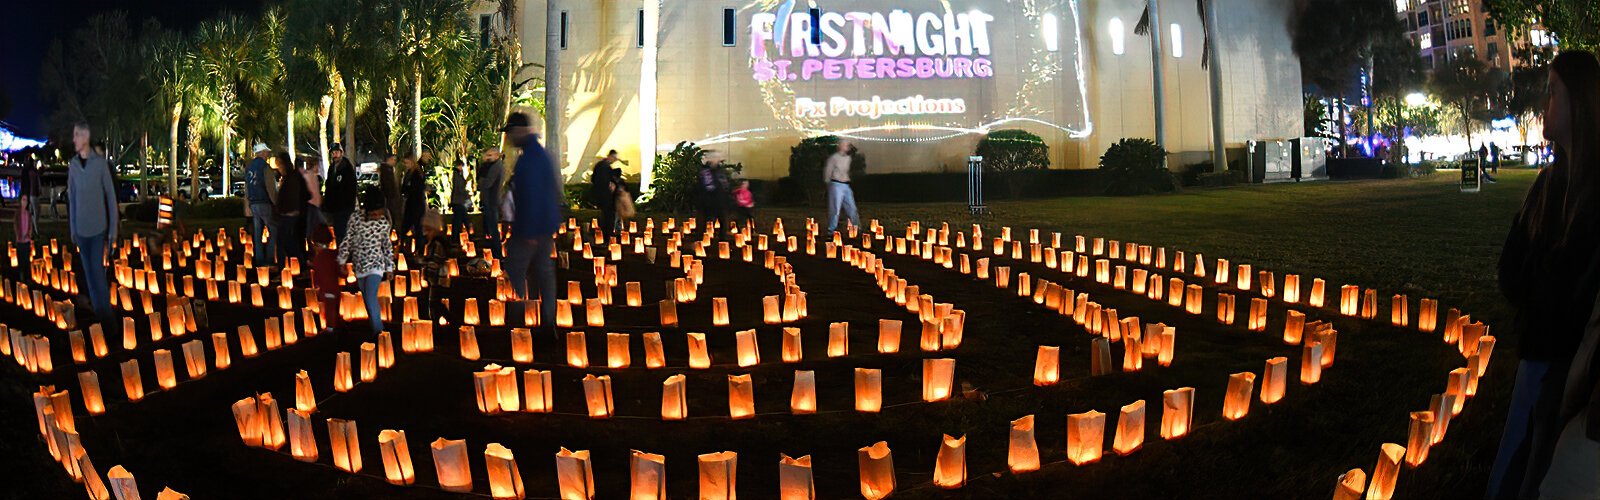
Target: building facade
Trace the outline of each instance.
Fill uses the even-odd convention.
[[[654,156],[690,140],[744,165],[747,178],[774,179],[788,175],[789,149],[805,137],[831,134],[852,139],[868,154],[871,173],[960,171],[986,131],[1023,128],[1046,139],[1053,168],[1095,168],[1104,149],[1122,138],[1154,136],[1151,38],[1132,33],[1147,0],[814,0],[555,0],[561,76],[563,123],[561,165],[569,180],[579,179],[594,160],[614,148],[646,180]],[[1248,140],[1293,138],[1302,132],[1300,63],[1291,48],[1292,1],[1239,0],[1219,3],[1217,41],[1220,49],[1226,146],[1237,150]],[[1212,113],[1207,70],[1201,66],[1204,32],[1192,2],[1169,0],[1162,5],[1165,141],[1174,169],[1209,159]],[[517,13],[525,61],[544,62],[547,0],[521,0]],[[482,1],[477,12],[480,30],[497,29],[497,2]]]
[[[1539,64],[1535,60],[1524,61],[1517,58],[1524,56],[1513,50],[1518,44],[1529,44],[1535,47],[1544,47],[1555,43],[1545,30],[1536,26],[1523,33],[1512,33],[1500,28],[1483,6],[1482,0],[1396,0],[1397,11],[1405,20],[1410,38],[1417,46],[1427,68],[1432,69],[1442,67],[1454,57],[1475,57],[1489,67],[1507,71],[1525,64]],[[1541,51],[1526,52],[1526,57],[1541,57]]]

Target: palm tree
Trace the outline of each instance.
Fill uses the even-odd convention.
[[[210,100],[220,121],[221,129],[222,156],[221,165],[224,190],[231,185],[230,157],[234,153],[233,140],[238,116],[239,94],[243,88],[258,90],[266,88],[273,77],[272,61],[275,55],[253,24],[244,18],[236,15],[225,15],[219,18],[204,22],[198,27],[195,37],[194,61],[205,83],[201,90],[209,93]],[[198,196],[199,192],[194,190],[193,195]]]
[[[422,151],[421,123],[422,119],[422,92],[424,84],[424,76],[435,77],[442,73],[443,62],[453,59],[453,52],[458,51],[470,4],[465,0],[400,0],[398,21],[395,26],[396,42],[400,44],[396,54],[408,69],[413,91],[412,98],[413,118],[412,122],[414,153],[420,155]]]
[[[167,169],[167,192],[172,193],[177,191],[177,180],[176,171],[178,164],[179,134],[185,105],[197,83],[199,77],[189,63],[191,47],[190,41],[176,32],[163,31],[156,33],[148,33],[143,48],[147,66],[144,73],[154,84],[155,92],[151,99],[152,106],[165,112],[170,120],[168,164]]]
[[[1195,0],[1196,10],[1199,16],[1203,39],[1201,67],[1208,70],[1211,103],[1213,138],[1213,167],[1217,172],[1226,170],[1224,131],[1221,111],[1222,93],[1218,60],[1219,55],[1214,49],[1214,34],[1211,26],[1215,21],[1215,7],[1210,0]],[[1164,91],[1161,87],[1162,73],[1162,60],[1159,31],[1152,33],[1151,24],[1159,20],[1159,0],[1149,0],[1133,31],[1139,35],[1152,37],[1153,79],[1155,83],[1156,143],[1163,146],[1164,124],[1161,118],[1164,113]]]
[[[382,66],[388,46],[387,35],[378,27],[391,16],[392,3],[380,0],[291,0],[287,8],[289,12],[284,49],[313,62],[327,83],[327,94],[343,104],[343,120],[346,127],[344,142],[348,149],[354,149],[356,119],[359,101],[357,94],[364,82],[383,75]],[[369,93],[372,85],[366,84]]]

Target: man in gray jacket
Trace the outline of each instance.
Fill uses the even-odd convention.
[[[480,207],[482,212],[483,222],[483,234],[492,242],[498,242],[500,238],[499,226],[503,187],[505,183],[505,168],[500,150],[496,148],[489,148],[484,153],[483,159],[478,168],[477,175]]]
[[[277,230],[274,216],[277,182],[274,168],[268,165],[267,159],[273,153],[264,143],[257,143],[253,148],[254,158],[248,165],[245,171],[245,189],[253,224],[252,229],[253,246],[255,253],[254,262],[258,265],[270,265],[275,262],[276,246],[268,244]]]
[[[94,152],[91,146],[91,132],[88,124],[80,122],[73,128],[73,143],[77,154],[69,161],[68,184],[69,222],[74,243],[78,250],[82,266],[80,270],[84,283],[84,292],[98,320],[106,324],[114,324],[115,313],[110,303],[110,290],[104,262],[116,240],[120,219],[113,178],[106,158]]]

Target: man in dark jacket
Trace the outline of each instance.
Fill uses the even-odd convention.
[[[421,167],[416,156],[408,155],[401,161],[405,168],[405,172],[401,187],[401,194],[404,199],[404,212],[399,232],[401,236],[420,240],[425,237],[422,225],[426,204],[426,180]]]
[[[346,235],[348,222],[355,208],[357,193],[357,174],[349,159],[345,156],[341,145],[335,143],[329,151],[332,164],[324,188],[322,209],[335,232],[337,241],[344,241]]]
[[[617,234],[617,202],[618,192],[622,187],[621,170],[612,166],[619,161],[617,150],[610,150],[607,156],[595,164],[592,170],[590,178],[589,198],[601,211],[600,225],[608,241]]]
[[[490,247],[496,247],[492,243],[499,241],[500,237],[499,227],[501,196],[506,176],[500,149],[491,148],[486,150],[477,171],[480,209],[483,215],[483,234],[491,243]]]
[[[522,299],[531,300],[528,280],[530,267],[537,276],[538,297],[540,301],[540,323],[543,329],[551,330],[554,324],[556,293],[554,265],[550,257],[554,242],[554,235],[561,219],[560,204],[563,197],[556,167],[532,130],[530,117],[523,113],[513,113],[503,130],[511,143],[520,146],[523,150],[517,161],[511,182],[511,189],[516,211],[511,227],[511,237],[507,244],[505,269],[514,292]]]
[[[469,223],[471,201],[468,186],[468,164],[466,159],[461,159],[451,171],[451,187],[449,203],[452,215],[452,226],[457,235],[466,234]]]

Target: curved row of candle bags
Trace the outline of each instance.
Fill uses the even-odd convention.
[[[1447,408],[1451,415],[1459,413],[1465,396],[1470,396],[1473,391],[1477,377],[1485,369],[1488,356],[1492,351],[1493,337],[1482,335],[1486,329],[1481,324],[1469,323],[1467,317],[1458,315],[1456,311],[1452,310],[1451,315],[1445,322],[1446,340],[1456,344],[1469,361],[1469,367],[1452,371],[1450,383],[1446,394],[1435,398],[1435,404],[1430,407],[1435,409],[1427,412],[1418,412],[1412,415],[1412,443],[1410,449],[1417,450],[1420,446],[1419,441],[1424,442],[1431,440],[1435,444],[1443,434],[1442,430],[1450,417],[1446,416],[1437,423],[1432,422],[1431,414],[1444,414],[1440,409]],[[1375,291],[1367,290],[1366,297],[1356,298],[1359,288],[1346,286],[1341,292],[1340,312],[1346,315],[1359,315],[1364,318],[1371,319],[1376,315]],[[1393,448],[1399,445],[1386,445],[1380,464],[1375,473],[1372,483],[1374,490],[1368,492],[1369,496],[1377,492],[1379,496],[1387,496],[1377,490],[1385,489],[1379,484],[1387,481],[1387,488],[1392,488],[1392,478],[1395,474],[1392,462],[1398,463],[1399,459],[1394,457]],[[1052,364],[1049,360],[1048,346],[1041,346],[1036,365],[1036,382],[1042,385],[1049,383],[1048,366]],[[1425,299],[1423,303],[1423,313],[1419,321],[1419,329],[1426,331],[1432,331],[1436,322],[1436,305]],[[1302,314],[1297,322],[1295,316],[1300,313],[1290,310],[1290,327],[1285,329],[1285,341],[1292,344],[1299,343],[1299,331],[1290,331],[1302,329],[1306,326]],[[1239,392],[1235,387],[1243,387],[1247,392],[1253,384],[1253,374],[1243,373],[1237,374],[1230,378],[1229,400],[1236,399],[1235,394]],[[1106,317],[1099,314],[1090,313],[1095,318],[1086,322],[1082,318],[1088,315],[1082,313],[1074,314],[1075,319],[1079,319],[1080,324],[1087,323],[1097,328],[1105,324],[1118,325],[1114,311],[1105,311]],[[1177,290],[1183,289],[1190,305],[1187,309],[1192,313],[1198,314],[1200,309],[1196,284],[1184,289],[1175,277],[1171,289]],[[1327,359],[1326,363],[1331,363],[1332,355],[1332,349],[1323,352],[1319,341],[1306,341],[1305,346],[1307,355],[1305,359]],[[1408,304],[1404,296],[1396,296],[1394,301],[1395,309],[1393,314],[1395,325],[1404,326],[1409,319],[1409,314],[1406,310]],[[935,250],[931,244],[920,244],[923,249],[923,258],[933,257],[936,262],[942,260],[946,267],[951,267],[950,251],[948,247],[938,248],[938,256],[933,256],[931,250]],[[1279,374],[1276,378],[1280,384],[1283,377],[1281,376],[1283,358],[1275,358],[1268,361],[1268,368],[1265,375],[1268,381],[1264,383],[1263,398],[1267,398],[1268,390],[1264,386],[1271,386],[1274,379],[1274,361],[1278,361],[1276,370]],[[1224,294],[1219,297],[1218,316],[1219,320],[1230,325],[1232,321],[1231,306],[1231,296]],[[1356,480],[1360,474],[1359,469],[1341,477],[1339,490],[1342,494],[1346,494],[1352,489],[1352,485],[1360,483],[1365,486],[1365,481]],[[1096,279],[1103,284],[1109,281],[1107,259],[1097,259],[1095,263],[1097,268]],[[1140,262],[1148,265],[1150,258],[1150,253],[1148,247],[1136,247],[1130,243],[1127,261],[1134,261],[1135,247],[1143,256]],[[1045,297],[1038,293],[1034,294],[1035,301],[1043,303],[1050,302],[1049,291],[1054,284],[1042,281],[1039,288],[1043,293]],[[1217,284],[1225,284],[1230,282],[1226,277],[1227,269],[1227,264],[1225,260],[1219,260],[1218,271],[1215,276]],[[1411,451],[1404,454],[1407,462],[1416,465],[1420,464],[1421,457],[1425,457],[1425,446],[1418,451]],[[1240,266],[1239,290],[1250,290],[1248,278],[1250,274],[1247,266]],[[1099,332],[1103,335],[1102,339],[1097,339],[1097,353],[1102,352],[1100,345],[1118,332],[1118,328],[1114,326]],[[1310,304],[1316,308],[1321,300],[1321,280],[1315,280]],[[1263,282],[1260,290],[1263,295],[1271,297],[1272,289],[1270,273],[1262,272]],[[1312,363],[1302,362],[1302,382],[1315,383],[1315,377],[1308,380],[1307,373],[1311,370],[1308,366],[1319,366],[1324,363]],[[1293,286],[1286,280],[1285,302],[1293,303],[1291,294],[1298,295],[1298,283]],[[1065,272],[1072,272],[1071,252],[1063,252],[1060,261],[1065,264],[1060,268]],[[996,282],[998,286],[1005,287],[1007,281],[1007,268],[997,268]],[[1028,282],[1025,273],[1020,277],[1018,289],[1019,295],[1028,296]],[[1079,256],[1076,273],[1081,277],[1086,275],[1085,256]],[[1033,259],[1036,263],[1040,260],[1037,239],[1037,231],[1033,231],[1033,237],[1036,242],[1031,243],[1033,250]],[[1259,313],[1253,304],[1251,316],[1251,330],[1257,330],[1256,316],[1264,315],[1264,310]],[[1195,275],[1204,279],[1205,273],[1202,260],[1197,255]],[[1117,288],[1122,289],[1124,285],[1124,271],[1123,266],[1118,266],[1117,273]],[[1013,242],[1013,258],[1021,258],[1021,241]],[[997,238],[995,247],[997,255],[1003,255],[1003,246],[1006,238]],[[1320,337],[1332,329],[1322,329],[1313,323],[1313,336]],[[977,236],[979,229],[974,227],[974,250],[981,250],[981,239]],[[897,239],[898,253],[905,253],[905,249],[908,239]],[[978,274],[980,278],[984,277],[987,266],[986,259],[981,259]],[[1085,305],[1083,301],[1083,295],[1079,295],[1077,301],[1065,300],[1059,300],[1060,304],[1074,304]],[[193,360],[191,344],[201,347],[194,341],[185,344],[185,351],[188,358]],[[1150,286],[1148,294],[1155,298],[1159,298],[1160,286]],[[17,335],[13,333],[7,336],[9,340],[4,343],[8,348],[16,344]],[[1174,272],[1182,272],[1182,252],[1175,261]],[[56,282],[67,288],[71,287],[70,273],[64,279]],[[1116,242],[1112,242],[1111,259],[1117,259],[1116,253],[1119,247]],[[1095,361],[1097,365],[1109,365],[1109,361],[1102,361],[1103,356],[1096,354]],[[962,254],[962,269],[965,273],[968,269],[967,256]],[[199,365],[203,371],[203,348],[200,352],[201,361],[197,363],[190,360],[189,365]],[[348,352],[343,354],[344,371],[348,372]],[[1081,235],[1078,239],[1078,251],[1083,252],[1084,241]],[[1099,251],[1102,247],[1102,240],[1096,239],[1096,256],[1100,255]],[[16,293],[7,293],[7,300],[15,302]],[[1158,259],[1164,262],[1164,255],[1165,249],[1159,249]],[[1160,283],[1160,276],[1151,276],[1150,283]],[[919,245],[914,239],[910,241],[914,253]],[[307,314],[308,331],[316,331],[310,328],[311,320],[311,315]],[[1147,271],[1142,269],[1135,269],[1134,276],[1142,278],[1140,271]],[[1137,337],[1130,334],[1123,339],[1137,341]],[[908,229],[908,234],[915,234],[917,228],[913,226]],[[964,242],[964,238],[958,235],[958,249]],[[831,258],[834,253],[834,245],[830,243],[829,253]],[[1139,284],[1144,280],[1135,280],[1135,294]],[[1170,332],[1162,332],[1165,339],[1170,339]],[[880,227],[876,230],[878,238],[882,238]],[[790,238],[790,248],[794,248],[794,239]],[[927,360],[924,362],[937,364],[937,360]],[[871,239],[867,238],[864,246],[870,245]],[[893,285],[885,287],[886,291],[892,291]],[[1246,391],[1243,400],[1248,401],[1249,395]],[[1083,414],[1085,418],[1093,419],[1091,414]],[[1168,341],[1160,345],[1170,346],[1172,342]],[[1130,362],[1125,359],[1124,365],[1125,370]],[[152,332],[159,332],[159,327],[152,328]],[[171,317],[175,318],[184,313],[177,313]],[[851,251],[852,247],[846,247],[847,254]],[[194,375],[194,368],[191,368],[191,379]],[[288,319],[288,324],[292,324],[292,316]],[[1127,359],[1138,358],[1130,354]],[[930,229],[930,242],[933,237],[933,233]],[[1056,268],[1056,264],[1051,263],[1049,267]],[[1070,290],[1066,292],[1065,296],[1071,296]],[[159,355],[157,361],[158,367],[161,363]],[[431,334],[429,334],[429,343],[431,348]],[[1174,301],[1173,306],[1183,301]],[[18,349],[19,353],[29,349]],[[941,232],[947,235],[947,228]],[[1079,420],[1078,416],[1074,416],[1074,421]],[[948,387],[944,391],[948,396]],[[1225,408],[1225,413],[1229,413],[1229,409]],[[243,275],[242,268],[240,273],[241,279]],[[1259,324],[1264,327],[1264,320]],[[1139,332],[1136,327],[1132,332]],[[1059,235],[1056,236],[1057,242],[1059,242]],[[28,297],[25,292],[21,296]],[[23,361],[19,354],[19,362]],[[722,254],[726,258],[726,251]],[[880,269],[880,283],[882,274]],[[169,276],[169,290],[171,285]],[[1098,318],[1105,318],[1104,322]],[[1356,305],[1359,299],[1360,306]],[[586,382],[585,386],[592,385]],[[124,297],[123,302],[128,302]],[[808,247],[814,247],[808,243]],[[1290,275],[1290,279],[1296,278]],[[1074,422],[1074,426],[1080,425]],[[1054,255],[1053,251],[1048,254]],[[10,286],[4,287],[9,290]],[[257,300],[258,306],[261,301]],[[367,351],[364,346],[363,352]],[[1139,352],[1145,351],[1140,348]]]

